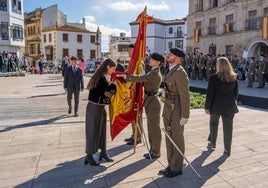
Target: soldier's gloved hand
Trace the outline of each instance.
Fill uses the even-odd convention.
[[[181,126],[185,125],[186,123],[187,125],[188,119],[186,118],[181,118],[180,123]]]

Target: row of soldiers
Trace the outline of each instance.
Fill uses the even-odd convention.
[[[238,75],[238,79],[243,80],[247,79],[251,88],[254,81],[260,82],[258,88],[263,88],[266,80],[268,76],[268,62],[266,58],[262,55],[258,58],[251,57],[246,59],[241,60],[235,55],[212,55],[209,54],[204,56],[202,52],[198,55],[194,54],[188,54],[184,61],[183,66],[189,77],[194,80],[197,79],[202,80],[204,79],[208,80],[211,74],[216,73],[216,61],[218,57],[223,56],[227,57],[231,63],[234,70]]]

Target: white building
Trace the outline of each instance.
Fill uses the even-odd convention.
[[[67,16],[62,13],[58,8],[56,4],[49,7],[44,9],[37,9],[34,11],[29,13],[25,13],[25,20],[26,36],[27,40],[26,41],[25,56],[31,57],[32,60],[36,60],[43,56],[45,61],[52,62],[60,62],[64,56],[77,56],[86,60],[91,59],[98,59],[101,55],[100,47],[101,41],[101,33],[99,28],[95,31],[90,31],[86,29],[85,24],[85,18],[82,23],[71,23],[67,22]]]
[[[147,27],[146,36],[146,49],[148,54],[152,53],[157,52],[164,55],[168,52],[170,48],[176,47],[181,49],[185,51],[186,49],[186,32],[187,34],[186,25],[186,19],[163,20],[162,20],[154,18],[153,17],[153,21],[148,23]],[[131,29],[131,41],[134,43],[138,34],[138,32],[139,26],[137,21],[134,21],[130,23]]]
[[[109,56],[112,60],[117,61],[118,59],[125,64],[126,63],[130,62],[129,61],[128,47],[131,42],[131,38],[129,37],[127,37],[125,33],[120,33],[120,36],[109,36]]]
[[[23,0],[1,0],[0,3],[0,34],[1,32],[0,41],[0,54],[4,51],[10,53],[15,53],[18,55],[17,56],[21,57],[20,50],[24,45],[24,23],[23,4]]]

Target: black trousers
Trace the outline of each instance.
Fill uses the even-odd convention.
[[[231,151],[232,136],[233,130],[233,119],[234,115],[226,115],[210,114],[210,131],[208,139],[208,141],[216,145],[218,130],[219,121],[220,115],[222,118],[223,128],[224,146],[225,150]]]
[[[79,98],[80,91],[79,90],[71,89],[73,90],[68,90],[67,93],[67,100],[69,108],[72,108],[72,96],[74,93],[74,112],[76,113],[78,112]]]

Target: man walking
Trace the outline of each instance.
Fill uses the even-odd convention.
[[[177,48],[171,48],[169,53],[166,58],[166,60],[169,65],[169,71],[165,78],[165,99],[162,117],[163,117],[164,126],[166,131],[177,146],[181,151],[184,155],[185,148],[184,137],[184,125],[187,124],[190,112],[190,102],[189,83],[189,79],[187,74],[181,65],[183,61],[185,56],[184,52]],[[168,165],[166,169],[158,171],[158,172],[166,177],[174,177],[182,174],[183,160],[183,156],[179,153],[170,140],[166,136],[167,157]]]
[[[77,117],[78,115],[78,110],[79,98],[79,94],[80,90],[82,92],[84,88],[84,82],[83,78],[82,71],[77,65],[78,65],[78,58],[74,56],[72,56],[71,59],[71,66],[66,69],[64,76],[64,88],[67,93],[67,100],[69,108],[68,109],[68,113],[71,114],[72,110],[72,96],[74,93],[74,116]]]

